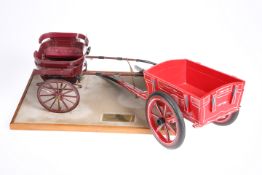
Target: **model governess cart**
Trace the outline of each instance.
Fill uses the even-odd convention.
[[[72,33],[48,33],[41,36],[39,40],[40,44],[39,50],[34,53],[35,61],[37,68],[37,73],[41,76],[44,81],[39,84],[37,95],[40,104],[49,111],[62,113],[71,111],[78,105],[80,98],[77,88],[81,80],[80,75],[97,75],[113,81],[146,101],[146,117],[153,134],[160,143],[168,148],[177,148],[182,144],[185,137],[185,130],[184,117],[192,122],[194,127],[199,127],[212,122],[219,125],[226,125],[230,124],[237,118],[239,111],[241,99],[244,88],[244,81],[186,59],[176,60],[171,60],[158,64],[146,60],[117,57],[89,56],[90,47],[87,48],[88,44],[88,40],[86,36],[82,34]],[[141,70],[138,72],[129,72],[88,71],[84,62],[85,59],[109,59],[142,62],[154,65],[147,70]],[[143,76],[146,84],[147,91],[139,89],[134,85],[125,82],[118,78],[118,76]]]

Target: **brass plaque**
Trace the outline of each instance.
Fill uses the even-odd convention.
[[[103,114],[102,121],[111,122],[134,122],[135,116],[136,115],[128,114]]]

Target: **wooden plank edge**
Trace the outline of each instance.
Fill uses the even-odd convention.
[[[15,130],[40,130],[59,131],[71,131],[90,132],[101,132],[120,133],[133,133],[146,134],[150,134],[151,132],[149,128],[143,127],[138,127],[118,126],[110,126],[92,125],[88,125],[68,124],[55,124],[29,123],[15,123],[11,122],[10,125],[10,129]]]

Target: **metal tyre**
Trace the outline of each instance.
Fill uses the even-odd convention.
[[[152,132],[155,137],[159,142],[161,144],[167,148],[174,149],[179,147],[183,143],[185,136],[185,126],[183,117],[181,112],[178,106],[174,100],[168,95],[165,93],[158,91],[150,95],[146,103],[146,112],[147,120]]]

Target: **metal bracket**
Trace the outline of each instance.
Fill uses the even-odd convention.
[[[189,112],[189,99],[188,95],[184,95],[185,109],[186,112]]]
[[[216,95],[215,94],[211,96],[211,111],[214,112],[216,111]]]
[[[234,104],[236,100],[236,93],[238,89],[236,85],[233,87],[233,88],[231,102],[231,104]]]
[[[154,93],[156,90],[156,80],[154,80],[156,79],[152,80],[152,89]]]

